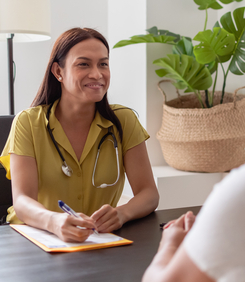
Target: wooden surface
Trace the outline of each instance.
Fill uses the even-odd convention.
[[[150,263],[157,250],[161,236],[162,231],[159,226],[160,223],[165,222],[178,217],[186,211],[192,210],[196,215],[201,207],[186,208],[157,211],[144,218],[126,223],[122,228],[114,233],[120,236],[135,242],[131,245],[89,251],[83,252],[50,254],[45,252],[8,226],[0,226],[0,281],[9,282],[27,282],[32,281],[39,282],[79,282],[93,282],[97,281],[108,282],[140,282],[143,274],[146,268]]]

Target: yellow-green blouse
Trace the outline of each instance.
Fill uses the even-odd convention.
[[[110,121],[105,119],[97,112],[91,126],[80,160],[78,160],[70,143],[54,113],[58,102],[57,99],[52,108],[50,114],[49,123],[55,139],[68,165],[72,168],[73,172],[71,177],[65,176],[61,169],[62,161],[53,143],[47,130],[47,122],[46,115],[48,106],[39,106],[28,109],[19,113],[14,119],[7,142],[0,158],[0,161],[5,168],[7,173],[6,176],[10,179],[10,154],[13,153],[18,155],[29,156],[36,159],[38,174],[38,201],[44,205],[47,209],[54,211],[60,211],[58,204],[58,200],[62,200],[76,211],[90,215],[104,204],[109,204],[115,208],[122,192],[125,179],[123,162],[123,158],[127,150],[145,141],[149,136],[145,130],[141,125],[132,110],[119,105],[110,105],[121,122],[123,133],[123,140],[121,144],[119,134],[115,126]],[[103,188],[97,188],[92,185],[92,176],[99,143],[101,139],[108,131],[111,126],[118,142],[118,146],[120,170],[120,178],[116,185]],[[117,177],[117,170],[115,150],[112,142],[109,141],[112,137],[108,137],[101,147],[100,156],[98,160],[95,176],[95,185],[98,186],[104,183],[114,183]],[[20,223],[12,206],[8,210],[7,221],[13,223]]]

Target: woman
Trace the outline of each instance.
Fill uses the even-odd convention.
[[[64,241],[84,241],[95,229],[101,232],[108,232],[120,228],[126,221],[145,216],[157,208],[159,196],[154,181],[144,141],[149,137],[147,133],[141,126],[132,111],[124,107],[116,105],[109,106],[107,99],[107,92],[110,81],[109,56],[109,45],[103,36],[95,30],[86,28],[74,28],[63,33],[57,40],[53,48],[43,81],[31,108],[19,113],[14,120],[10,134],[2,156],[10,155],[10,164],[13,199],[13,206],[8,211],[7,221],[14,223],[21,221],[29,225],[49,231],[55,234]],[[135,196],[126,204],[121,206],[116,206],[122,192],[125,178],[125,171]],[[81,218],[76,218],[59,211],[57,200],[61,200],[81,214]],[[3,164],[8,171],[6,158],[2,158]],[[118,159],[114,147],[116,142],[118,146]],[[104,135],[105,139],[98,151],[99,144]]]
[[[178,219],[167,224],[162,234],[162,238],[158,252],[150,265],[146,271],[143,278],[143,282],[153,281],[184,282],[241,282],[245,281],[245,223],[244,219],[245,209],[245,164],[239,168],[232,171],[226,178],[216,185],[196,218],[189,212]]]

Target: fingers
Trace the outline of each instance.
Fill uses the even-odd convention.
[[[75,233],[76,236],[81,236],[81,234],[84,233],[84,234],[89,236],[90,235],[95,231],[93,230],[97,230],[97,228],[93,219],[85,215],[81,214],[79,215],[81,216],[80,218],[76,218],[72,216],[69,218],[71,221],[71,225],[76,228],[74,229],[72,229]],[[82,233],[80,232],[76,229],[80,229],[82,232]],[[88,231],[90,231],[86,233],[84,230]]]
[[[88,221],[92,219],[88,216],[82,213],[77,213],[79,216],[85,220],[89,220]]]
[[[100,233],[101,232],[106,233],[111,232],[120,228],[122,226],[119,226],[118,222],[117,222],[113,219],[111,219],[103,223],[99,226],[97,227]]]
[[[177,219],[169,221],[163,228],[165,229],[169,228],[169,227],[174,225],[180,227],[182,227],[185,231],[189,231],[193,225],[195,221],[195,216],[192,211],[188,211],[187,213],[182,215],[182,216]]]
[[[80,218],[78,218],[71,216],[71,221],[73,225],[78,226],[85,227],[89,229],[96,229],[96,227],[94,219],[89,217],[85,215],[80,213]]]
[[[112,226],[114,221],[115,213],[111,206],[107,205],[103,205],[99,210],[94,213],[91,217],[94,220],[97,227],[100,232],[108,232],[110,226]],[[111,229],[110,229],[111,232],[113,230]]]
[[[62,234],[63,238],[62,240],[66,242],[83,242],[94,232],[90,229],[81,229],[75,226],[73,226],[68,229],[64,230]]]
[[[177,226],[179,226],[183,227],[184,225],[184,223],[183,219],[185,215],[183,215],[177,219],[169,221],[165,226],[164,224],[164,229],[166,229],[172,226],[177,224]]]
[[[56,230],[55,234],[61,239],[66,242],[82,242],[86,240],[93,232],[92,228],[93,229],[96,228],[95,225],[94,220],[88,217],[84,217],[87,219],[80,218],[76,218],[76,217],[64,214],[60,214],[60,215],[56,220]]]
[[[117,210],[109,205],[103,205],[98,211],[94,212],[91,217],[95,222],[96,228],[97,226],[98,231],[103,232],[110,232],[117,229],[121,227],[122,225],[120,222],[119,216]]]
[[[103,205],[100,209],[94,212],[91,216],[91,217],[95,222],[99,221],[100,217],[101,218],[108,213],[111,208],[111,206],[107,205]]]
[[[191,228],[193,225],[195,221],[195,217],[192,211],[188,211],[185,215],[185,231],[187,231],[188,232]]]
[[[172,220],[170,221],[166,224],[165,224],[163,228],[165,229],[169,227],[171,226],[169,225],[171,225],[177,220]]]
[[[178,218],[173,224],[174,225],[180,227],[184,229],[185,223],[185,214],[184,214]]]

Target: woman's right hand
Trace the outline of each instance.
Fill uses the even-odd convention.
[[[95,225],[94,220],[87,216],[81,213],[79,213],[79,214],[81,218],[79,218],[69,215],[65,213],[53,213],[50,219],[48,230],[58,236],[62,241],[69,242],[82,242],[86,240],[93,232],[92,228],[93,229],[96,229]]]

